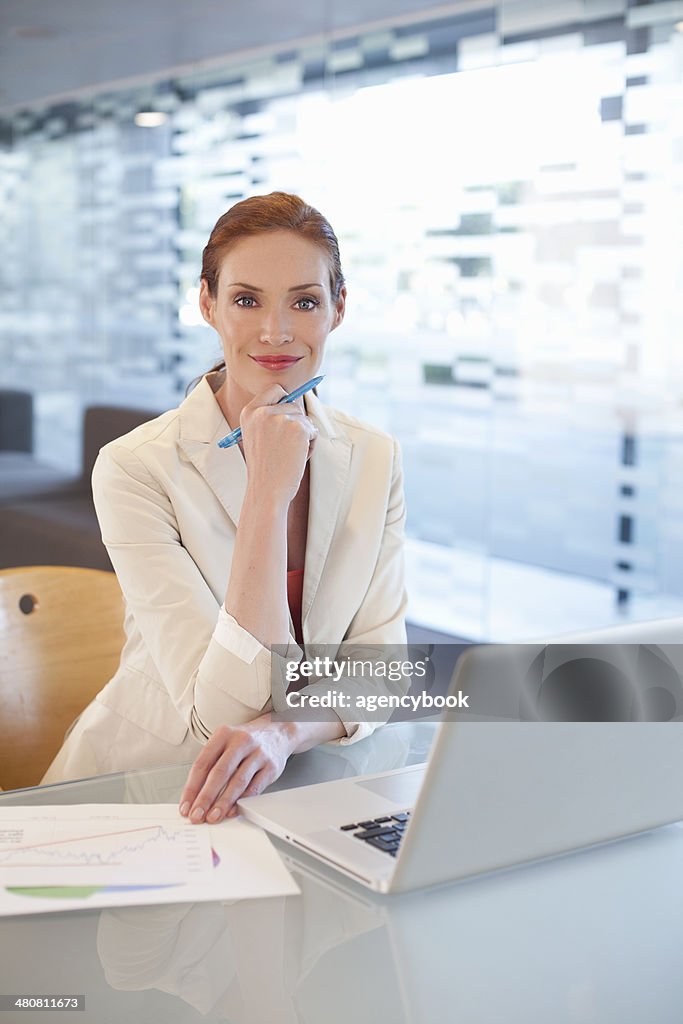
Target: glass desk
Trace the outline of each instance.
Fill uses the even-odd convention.
[[[432,890],[391,897],[375,896],[280,841],[274,841],[296,878],[302,894],[272,899],[83,911],[0,919],[2,994],[86,994],[85,1012],[59,1011],[57,1020],[99,1024],[174,1024],[178,1022],[229,1022],[233,1024],[323,1024],[348,1023],[430,1024],[444,1020],[475,1024],[507,1022],[582,1022],[638,1024],[653,1016],[659,1024],[679,1024],[683,1009],[683,827],[677,824],[592,850]],[[277,788],[398,767],[426,759],[436,726],[423,722],[388,726],[369,740],[347,748],[320,748],[292,758]],[[187,770],[177,767],[127,773],[1,795],[2,804],[177,801]],[[0,1024],[45,1021],[47,1011],[0,1012]]]

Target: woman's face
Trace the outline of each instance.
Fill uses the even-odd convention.
[[[345,304],[345,288],[336,303],[331,294],[329,265],[326,253],[320,246],[291,231],[276,230],[242,238],[228,250],[220,264],[216,297],[210,296],[206,280],[201,281],[200,306],[204,319],[220,334],[228,373],[226,383],[234,400],[248,400],[274,383],[281,384],[287,392],[318,374],[327,336],[343,319]]]

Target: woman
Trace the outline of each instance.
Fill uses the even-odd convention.
[[[218,220],[203,254],[200,296],[201,313],[221,338],[225,360],[205,376],[181,405],[102,448],[93,472],[93,493],[102,535],[126,600],[126,641],[117,673],[74,724],[43,782],[49,782],[124,769],[195,760],[181,799],[181,812],[194,821],[216,821],[236,812],[235,800],[259,792],[280,775],[290,754],[324,742],[353,743],[372,732],[372,724],[341,720],[286,722],[271,719],[270,647],[287,644],[287,655],[302,655],[297,643],[401,644],[405,642],[403,560],[404,499],[398,446],[388,435],[322,405],[312,391],[295,403],[277,404],[284,395],[319,373],[328,334],[343,321],[346,296],[336,237],[326,219],[296,196],[278,192],[241,201]],[[240,424],[242,444],[222,450],[216,442]]]

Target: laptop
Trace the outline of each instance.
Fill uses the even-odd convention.
[[[681,634],[680,619],[669,624],[653,623],[653,644],[642,646],[649,636],[647,623],[561,639],[563,644],[599,645],[611,686],[624,665],[652,667],[635,656],[638,649],[666,664],[666,680],[678,679],[680,693],[673,692],[666,721],[630,720],[520,720],[519,708],[528,706],[530,669],[546,651],[557,660],[558,647],[535,644],[471,647],[458,659],[449,692],[470,694],[473,711],[446,713],[425,764],[244,798],[237,803],[246,818],[376,892],[395,893],[442,884],[603,843],[683,819],[683,694],[679,670],[671,672]],[[531,672],[536,687],[539,673]]]

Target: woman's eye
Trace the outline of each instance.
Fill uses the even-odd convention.
[[[310,310],[314,308],[319,305],[319,301],[313,298],[307,297],[297,300],[296,304],[298,308],[305,311]]]
[[[243,308],[252,308],[255,303],[255,299],[251,296],[239,296],[235,301],[237,305],[243,306]]]

